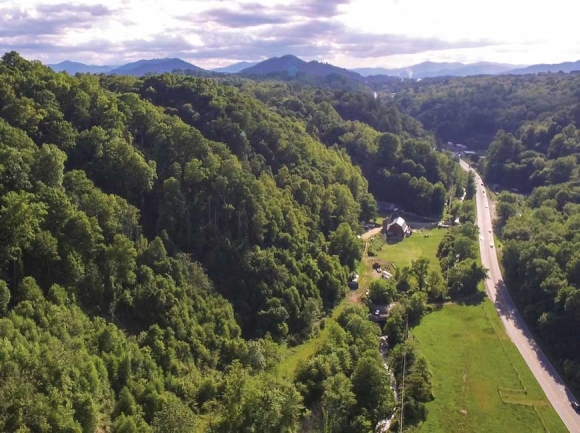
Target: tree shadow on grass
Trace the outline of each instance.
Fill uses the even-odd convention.
[[[458,305],[467,306],[476,306],[482,304],[486,297],[486,293],[479,291],[469,295],[452,297],[452,301]]]
[[[437,303],[432,303],[428,304],[429,312],[434,312],[442,310],[444,308],[445,304],[444,302],[435,302]]]

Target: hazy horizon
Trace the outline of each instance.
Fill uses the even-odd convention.
[[[70,4],[55,0],[4,1],[0,6],[0,48],[4,51],[16,50],[26,58],[53,64],[68,60],[97,65],[122,64],[142,59],[177,57],[207,69],[225,66],[241,61],[258,61],[290,53],[306,60],[317,60],[348,68],[377,67],[392,68],[405,67],[426,61],[474,63],[491,62],[521,65],[574,61],[580,58],[580,35],[565,29],[574,28],[580,5],[563,0],[554,0],[547,9],[543,3],[533,4],[516,1],[491,0],[485,3],[469,4],[455,0],[417,1],[389,0],[379,3],[372,0],[296,0],[287,5],[279,1],[166,0],[161,5],[154,1],[83,0]]]
[[[393,67],[376,65],[377,66],[358,66],[356,65],[346,68],[351,70],[364,69],[400,69],[409,68],[424,63],[430,63],[446,64],[461,63],[467,66],[479,63],[497,63],[484,61],[478,62],[455,62],[449,61],[435,62],[430,60],[426,60],[421,62],[400,66]],[[173,58],[174,57],[169,57],[165,58],[145,58],[127,62],[114,62],[105,64],[93,63],[88,63],[76,60],[73,58],[65,59],[58,62],[42,62],[46,64],[56,65],[65,62],[79,63],[91,66],[101,67],[110,66],[118,67],[128,63],[132,63],[141,60],[157,60]],[[217,67],[207,68],[208,70],[221,68],[233,65],[239,63],[259,63],[268,59],[261,59],[257,60],[237,60]],[[512,64],[504,63],[507,65],[511,65],[515,67],[530,66],[527,64]],[[198,66],[200,65],[192,61],[188,61],[187,59],[179,58],[183,60]],[[323,59],[312,59],[322,62],[331,63]],[[293,54],[280,54],[282,55],[272,57],[281,57]],[[311,61],[297,56],[295,56],[305,61]]]

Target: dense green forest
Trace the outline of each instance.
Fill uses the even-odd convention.
[[[426,132],[420,123],[411,117],[399,111],[390,97],[377,98],[368,90],[355,92],[341,88],[301,86],[267,82],[263,83],[243,83],[242,89],[249,92],[283,115],[303,121],[309,134],[329,146],[345,150],[356,165],[361,167],[362,172],[369,182],[369,189],[377,199],[394,202],[420,214],[441,215],[445,202],[446,192],[453,184],[458,182],[458,166],[445,153],[437,152],[432,135]]]
[[[379,328],[367,320],[366,309],[351,307],[341,314],[330,346],[321,348],[289,380],[274,373],[284,348],[314,336],[324,324],[324,316],[345,298],[347,277],[361,258],[363,244],[355,237],[378,210],[372,191],[380,198],[402,202],[415,210],[441,215],[449,185],[461,181],[457,165],[445,155],[434,151],[432,138],[413,120],[391,105],[350,90],[340,94],[303,85],[204,78],[173,74],[142,77],[57,74],[38,62],[28,62],[12,51],[0,60],[0,412],[1,431],[132,432],[190,432],[198,428],[216,432],[373,431],[377,422],[395,411],[378,345]],[[421,383],[429,380],[424,359],[417,364],[416,394],[409,390],[410,411],[430,396]]]
[[[460,78],[443,77],[424,79],[420,81],[406,80],[402,83],[386,80],[372,84],[377,90],[396,93],[397,106],[404,112],[415,117],[429,130],[433,131],[440,142],[464,143],[475,149],[486,149],[499,129],[514,134],[526,123],[532,121],[545,121],[558,114],[560,110],[572,107],[577,120],[580,112],[578,102],[580,95],[580,76],[576,74],[541,74],[537,75],[513,75],[479,76]]]
[[[571,108],[564,109],[553,116],[543,121],[529,122],[513,134],[500,131],[489,146],[487,157],[482,166],[485,177],[491,182],[529,194],[536,187],[559,184],[580,179],[580,166],[578,165],[580,153],[580,133],[576,127],[580,122],[580,104]]]
[[[580,340],[577,332],[580,326],[580,186],[577,181],[537,188],[525,199],[520,195],[504,192],[499,197],[497,226],[504,242],[502,260],[506,282],[528,324],[540,337],[545,350],[550,354],[566,380],[576,391],[580,390]]]
[[[252,152],[258,152],[275,171],[281,162],[273,159],[272,149],[262,148],[270,140],[279,140],[271,132],[265,133],[262,123],[275,113],[290,121],[313,139],[339,151],[343,150],[351,161],[362,170],[370,191],[377,199],[394,202],[418,213],[441,215],[445,202],[446,190],[457,181],[459,167],[446,154],[436,151],[432,136],[425,132],[419,122],[407,115],[401,114],[391,99],[375,99],[369,90],[350,90],[341,85],[334,91],[332,79],[323,86],[314,87],[308,83],[289,84],[276,81],[256,82],[238,78],[227,78],[220,80],[225,84],[216,95],[212,90],[216,85],[208,81],[174,76],[170,77],[153,77],[131,84],[142,96],[180,116],[182,120],[198,129],[206,136],[214,140],[226,142],[239,158],[252,160]],[[363,197],[360,201],[362,208],[361,218],[366,221],[372,214],[372,199]],[[249,118],[244,111],[249,106],[253,106],[254,118]],[[258,143],[260,147],[252,149],[247,148],[247,140]],[[120,85],[110,78],[109,88],[117,89]],[[255,100],[265,103],[270,110]],[[281,138],[292,140],[291,136]]]
[[[416,83],[409,81],[396,97],[398,108],[414,116],[433,132],[441,145],[449,141],[468,144],[473,148],[486,150],[486,159],[480,162],[481,171],[488,182],[526,193],[531,192],[535,187],[567,182],[578,178],[578,160],[575,156],[580,153],[580,134],[576,129],[580,122],[580,77],[576,74],[542,74],[515,76],[490,76],[459,78],[441,78],[429,79]]]

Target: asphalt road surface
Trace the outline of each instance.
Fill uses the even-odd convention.
[[[487,193],[482,185],[482,179],[474,171],[477,188],[476,198],[477,210],[477,223],[480,229],[480,236],[479,240],[482,264],[488,271],[489,277],[486,281],[486,288],[488,295],[496,307],[508,335],[519,351],[552,405],[570,432],[580,433],[580,414],[576,413],[571,405],[574,397],[539,347],[518,311],[504,284],[498,261],[494,242],[490,209]],[[462,168],[467,171],[472,170],[467,163],[461,161]]]

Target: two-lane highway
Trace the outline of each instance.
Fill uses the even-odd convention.
[[[497,257],[493,234],[492,221],[487,194],[480,176],[474,171],[477,188],[476,198],[477,212],[477,221],[480,231],[480,248],[482,265],[489,270],[486,282],[486,288],[488,295],[496,307],[508,335],[519,351],[552,405],[570,432],[580,433],[580,416],[572,407],[573,396],[538,345],[518,311],[511,297],[504,284]],[[470,165],[460,160],[463,170],[471,171]]]

